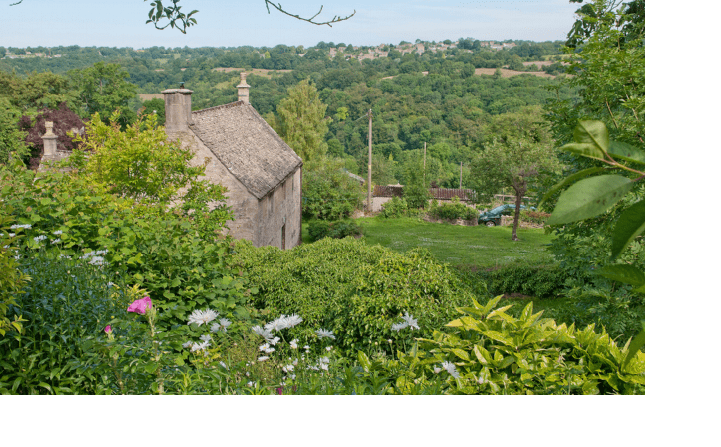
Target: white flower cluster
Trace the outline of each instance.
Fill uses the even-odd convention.
[[[20,228],[26,229],[30,229],[32,228],[31,225],[27,224],[15,224],[10,227],[10,229],[22,229]]]
[[[412,329],[419,329],[418,323],[417,319],[414,319],[412,315],[409,315],[406,311],[406,314],[401,317],[405,322],[393,324],[391,328],[394,331],[399,331],[409,326]]]
[[[267,331],[279,331],[287,328],[291,328],[301,323],[303,320],[299,315],[294,314],[289,316],[282,315],[278,318],[266,324],[264,327]]]
[[[105,264],[105,259],[101,256],[107,254],[108,250],[101,250],[97,251],[92,251],[81,256],[80,259],[83,260],[91,257],[89,264],[94,265],[101,265]]]
[[[36,242],[39,242],[47,239],[47,236],[43,235],[38,236],[33,238]]]
[[[57,236],[58,236],[62,234],[63,234],[62,230],[58,230],[52,233]]]

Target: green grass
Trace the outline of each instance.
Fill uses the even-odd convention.
[[[430,223],[414,218],[385,219],[381,218],[360,218],[355,221],[363,227],[364,238],[369,245],[379,244],[398,252],[407,252],[419,246],[428,249],[438,261],[461,267],[490,268],[520,261],[542,264],[553,263],[553,258],[546,248],[554,236],[545,234],[543,229],[519,229],[517,234],[521,241],[517,242],[511,241],[511,227],[495,227],[477,226],[469,227],[446,224]]]

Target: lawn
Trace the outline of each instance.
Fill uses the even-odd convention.
[[[360,218],[355,221],[363,227],[364,238],[369,245],[379,244],[399,252],[405,252],[417,247],[426,248],[440,261],[456,266],[474,266],[478,268],[488,268],[504,265],[518,261],[525,261],[536,264],[552,263],[553,259],[546,246],[553,239],[553,235],[547,234],[541,229],[518,229],[518,235],[521,241],[511,242],[511,227],[495,227],[477,226],[469,227],[446,224],[431,223],[415,218],[384,219],[380,218]]]

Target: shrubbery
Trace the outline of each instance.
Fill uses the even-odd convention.
[[[304,217],[332,221],[347,218],[362,204],[362,190],[358,182],[341,170],[341,164],[331,161],[326,161],[313,169],[303,172],[303,199],[302,212]]]
[[[308,232],[312,242],[328,237],[336,239],[341,239],[350,236],[358,236],[362,234],[362,228],[352,220],[332,222],[317,220],[308,223]]]
[[[13,206],[13,220],[30,226],[19,244],[27,250],[54,245],[65,255],[76,256],[86,254],[98,257],[98,262],[108,264],[125,275],[127,281],[147,289],[156,300],[158,308],[168,311],[160,322],[160,327],[171,323],[167,318],[184,319],[188,313],[197,308],[212,306],[224,312],[235,312],[238,317],[248,316],[244,305],[253,290],[245,279],[237,276],[226,262],[231,252],[231,238],[219,239],[216,233],[226,221],[208,225],[213,219],[195,219],[183,216],[180,210],[167,210],[164,204],[150,204],[142,206],[107,193],[101,186],[91,184],[84,178],[68,173],[47,172],[41,176],[24,169],[18,161],[12,168],[0,172],[3,186],[0,196],[7,203]],[[46,238],[39,241],[34,238]]]
[[[380,215],[386,218],[393,218],[404,217],[408,215],[408,204],[406,200],[402,198],[396,197],[392,197],[390,201],[386,202],[383,206]]]
[[[367,349],[376,343],[387,346],[389,340],[411,342],[414,337],[427,335],[448,320],[455,306],[472,298],[475,293],[449,267],[436,263],[426,251],[416,250],[402,255],[378,246],[369,246],[361,241],[324,239],[313,244],[301,246],[289,251],[282,251],[272,247],[253,248],[249,243],[238,243],[236,261],[250,281],[260,285],[260,292],[252,299],[257,308],[268,310],[270,316],[300,314],[312,329],[323,328],[335,332],[337,346],[347,352],[357,349]],[[418,331],[393,332],[390,325],[401,322],[400,316],[406,312],[415,317],[420,327]],[[309,328],[291,333],[300,339],[307,339],[313,336]]]
[[[490,293],[494,295],[518,293],[539,298],[548,298],[556,296],[564,290],[566,281],[569,277],[568,273],[557,266],[544,266],[521,263],[504,266],[492,271],[483,271],[478,273],[479,278],[486,282]]]
[[[535,211],[526,209],[521,209],[519,219],[523,222],[528,222],[537,225],[544,225],[550,214],[539,211]]]
[[[454,197],[451,203],[443,203],[439,204],[436,200],[432,200],[428,213],[430,216],[440,219],[445,219],[454,220],[458,219],[469,220],[477,219],[478,215],[478,211],[474,208],[467,206],[456,197]]]
[[[357,355],[365,370],[382,376],[395,389],[389,390],[395,394],[418,394],[429,388],[445,394],[645,394],[645,355],[640,351],[629,356],[628,344],[621,348],[603,331],[596,333],[593,325],[580,330],[541,317],[541,313],[532,314],[532,303],[527,304],[518,319],[504,312],[511,306],[497,307],[500,296],[483,305],[475,301],[472,306],[458,308],[464,315],[446,325],[452,328],[451,333],[435,331],[431,337],[419,340],[418,346],[404,354],[398,353],[398,360],[371,362],[362,352]]]

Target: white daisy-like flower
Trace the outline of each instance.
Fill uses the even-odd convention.
[[[293,360],[292,365],[297,366],[298,362],[298,359],[297,358]]]
[[[43,235],[38,236],[33,238],[36,242],[39,242],[47,239],[47,236]]]
[[[262,356],[257,359],[260,362],[262,362],[267,360],[271,357],[266,356]]]
[[[56,239],[52,241],[51,240],[51,244],[56,244],[61,242],[61,239]]]
[[[256,384],[255,383],[251,381],[249,381],[248,383],[247,381],[247,386],[252,387]]]
[[[58,230],[52,233],[57,236],[58,236],[62,234],[63,234],[62,230]]]
[[[225,330],[231,325],[231,321],[227,319],[223,318],[219,320],[219,322],[223,329]]]
[[[297,349],[298,347],[297,343],[297,339],[294,339],[290,341],[290,347],[293,349]]]
[[[307,345],[305,345],[304,348],[307,352],[308,351],[310,350],[310,347]]]
[[[406,312],[405,316],[400,317],[403,318],[408,326],[412,329],[420,329],[418,325],[418,323],[417,319],[414,319],[412,315],[410,315]]]
[[[194,342],[191,348],[191,352],[194,352],[200,350],[204,350],[209,346],[209,342],[205,341],[204,342],[199,344]]]
[[[189,317],[189,321],[188,324],[197,323],[200,327],[202,324],[206,324],[214,320],[218,315],[218,313],[211,309],[207,309],[203,311],[199,310],[194,310]]]
[[[193,344],[192,340],[187,342],[182,345],[182,347],[187,349],[188,348],[192,346]]]
[[[8,236],[9,237],[11,238],[16,236],[16,234],[14,233],[9,233]]]
[[[318,338],[329,338],[335,340],[335,336],[334,336],[332,331],[329,331],[324,329],[320,329],[314,332],[320,337]]]
[[[290,377],[293,381],[296,377],[296,376],[295,374],[291,374]]]
[[[306,367],[306,369],[311,370],[313,370],[318,371],[319,369],[318,367],[313,365],[310,365]]]
[[[303,320],[301,317],[296,314],[294,314],[284,318],[286,318],[286,326],[287,328],[291,328],[301,323]]]
[[[280,341],[280,338],[278,337],[276,337],[269,340],[268,341],[270,344],[275,345]]]
[[[455,365],[453,363],[449,362],[443,362],[442,365],[443,369],[445,369],[449,374],[455,378],[459,378],[460,377]]]
[[[211,326],[211,330],[214,334],[215,333],[219,331],[221,327],[220,324],[216,323],[212,323],[214,324]]]
[[[409,326],[408,325],[406,322],[402,322],[404,323],[396,323],[391,326],[391,330],[395,331],[399,331]]]
[[[325,349],[328,351],[331,351],[332,347],[331,346],[327,346]]]
[[[211,336],[207,334],[205,334],[200,336],[200,339],[205,342],[210,342],[211,340]]]
[[[253,328],[252,326],[252,331],[261,336],[267,340],[272,339],[272,335],[271,332],[259,326],[254,326]]]
[[[270,347],[270,345],[266,343],[266,344],[261,345],[259,348],[260,351],[264,351]]]

